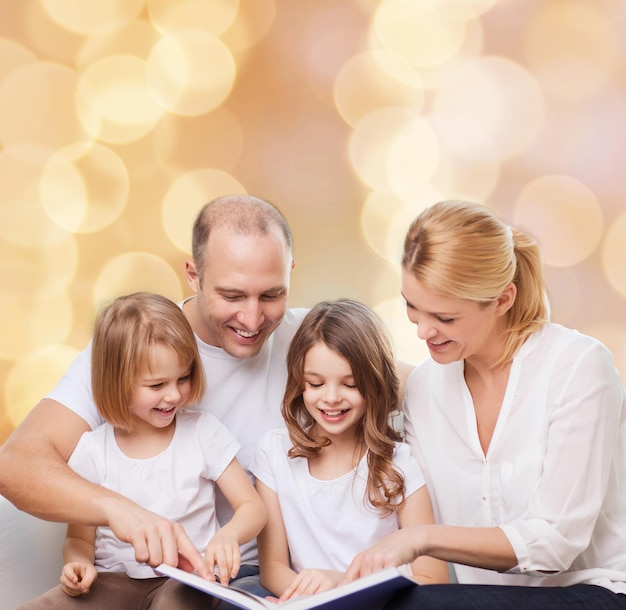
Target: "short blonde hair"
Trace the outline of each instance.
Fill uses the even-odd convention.
[[[102,310],[97,317],[92,345],[92,363],[91,380],[94,400],[102,417],[113,426],[130,429],[132,421],[130,409],[137,375],[142,368],[149,365],[151,348],[156,345],[163,345],[173,350],[183,363],[188,363],[190,367],[191,392],[188,401],[184,406],[195,403],[202,397],[205,387],[204,373],[194,334],[180,307],[170,300],[158,294],[139,292],[117,298]]]
[[[429,207],[412,222],[405,238],[402,266],[432,292],[443,296],[474,301],[486,304],[496,299],[511,282],[515,284],[517,291],[515,302],[507,314],[507,333],[504,352],[497,364],[508,362],[526,339],[548,320],[548,311],[541,257],[537,243],[528,235],[503,223],[487,207],[464,201],[444,201]]]

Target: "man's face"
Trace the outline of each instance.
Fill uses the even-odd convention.
[[[286,312],[290,275],[293,264],[290,251],[280,230],[276,228],[266,235],[243,235],[235,233],[223,226],[212,230],[206,246],[202,280],[197,275],[195,264],[187,262],[187,275],[190,287],[197,293],[196,303],[190,307],[188,317],[195,332],[204,342],[223,349],[232,356],[239,358],[247,358],[257,355]]]

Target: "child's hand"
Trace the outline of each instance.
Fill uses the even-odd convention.
[[[300,572],[283,593],[279,599],[282,601],[293,598],[313,595],[336,587],[343,577],[343,573],[330,570],[314,569],[305,569]]]
[[[64,565],[62,571],[60,581],[60,585],[63,591],[68,595],[72,597],[76,597],[88,593],[92,585],[95,581],[97,577],[97,571],[94,565],[89,563],[75,562],[69,562]]]
[[[233,578],[238,574],[240,566],[240,550],[238,542],[235,536],[230,533],[227,528],[222,528],[216,533],[207,546],[205,552],[205,564],[212,575],[214,572],[214,568],[217,566],[221,583],[226,585]]]

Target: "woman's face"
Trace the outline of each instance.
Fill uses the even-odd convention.
[[[402,269],[402,294],[407,304],[407,313],[410,320],[417,325],[419,338],[426,341],[431,357],[441,365],[470,358],[483,359],[487,362],[498,359],[503,345],[502,332],[505,328],[505,320],[503,314],[510,308],[497,299],[486,305],[473,301],[442,296],[428,291],[409,270]]]

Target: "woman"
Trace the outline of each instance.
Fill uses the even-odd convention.
[[[459,584],[418,587],[394,598],[387,608],[400,609],[438,607],[473,608],[564,607],[626,608],[626,411],[624,387],[608,350],[594,339],[549,322],[539,249],[529,236],[500,222],[487,208],[464,202],[442,202],[427,209],[413,222],[406,237],[402,265],[402,291],[410,320],[418,326],[418,336],[428,344],[431,357],[416,368],[406,383],[406,436],[425,474],[439,526],[416,526],[389,536],[355,558],[348,571],[348,579],[425,555],[454,562]]]

